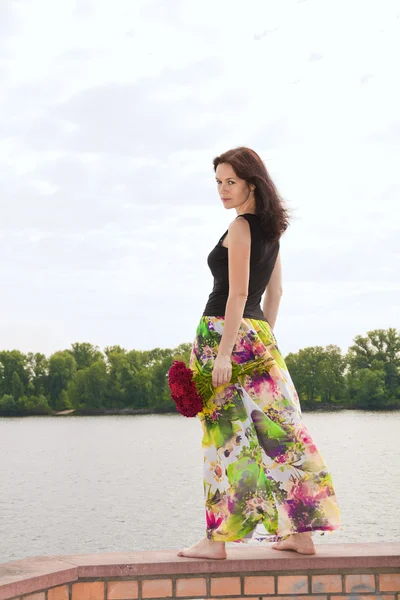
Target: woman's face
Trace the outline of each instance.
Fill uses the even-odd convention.
[[[216,177],[218,192],[225,208],[237,208],[243,205],[247,200],[251,200],[251,188],[245,180],[238,177],[230,164],[226,163],[221,163],[217,166],[216,173]]]

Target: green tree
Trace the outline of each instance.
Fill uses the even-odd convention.
[[[52,410],[45,396],[41,394],[42,395],[36,396],[24,397],[24,413],[34,415],[42,415],[51,414]]]
[[[49,359],[42,353],[35,353],[29,352],[27,355],[27,362],[26,369],[28,373],[29,383],[26,389],[31,393],[27,394],[36,396],[45,395],[47,387],[47,383],[49,372]]]
[[[368,409],[371,410],[384,407],[387,396],[387,391],[385,387],[385,374],[384,370],[359,369],[355,375],[355,403],[358,408]]]
[[[299,396],[302,407],[309,408],[315,407],[315,401],[318,395],[318,375],[321,371],[322,367],[320,364],[325,358],[323,347],[318,346],[314,347],[309,347],[302,349],[297,353],[291,353],[286,356],[285,361]]]
[[[106,347],[103,354],[98,347],[88,343],[74,343],[71,349],[57,352],[48,358],[44,354],[31,352],[26,355],[16,350],[0,351],[0,415],[46,414],[72,408],[88,413],[98,413],[108,409],[130,408],[147,409],[157,412],[176,411],[168,385],[167,372],[174,360],[180,360],[188,365],[192,344],[186,343],[174,348],[156,348],[144,351],[126,349],[117,345]],[[307,409],[336,406],[371,409],[400,408],[400,334],[395,328],[384,330],[379,329],[368,332],[365,336],[356,336],[346,355],[342,356],[340,349],[335,345],[308,347],[288,355],[285,360],[299,395],[302,406]]]
[[[147,359],[146,354],[135,350],[128,352],[118,347],[106,350],[107,360],[107,368],[109,376],[107,391],[108,405],[113,408],[116,407],[145,408],[149,406],[149,391],[151,386],[148,368],[145,364]]]
[[[173,357],[167,356],[152,366],[149,370],[148,374],[150,381],[150,393],[149,406],[157,412],[165,412],[174,411],[175,407],[175,404],[171,397],[167,375],[169,369],[173,361]]]
[[[323,352],[323,356],[317,365],[316,376],[317,381],[316,386],[318,394],[323,404],[327,406],[331,406],[343,402],[346,397],[345,390],[345,382],[344,373],[346,365],[346,360],[342,355],[341,350],[338,346],[332,345],[328,345]]]
[[[47,389],[49,397],[49,403],[52,409],[60,411],[70,407],[65,402],[65,395],[61,396],[61,391],[66,390],[70,381],[73,381],[76,375],[76,363],[74,358],[69,351],[58,351],[51,356],[49,362],[49,372],[47,384]]]
[[[4,394],[0,399],[0,415],[5,416],[12,416],[18,414],[17,406],[13,397],[11,394]]]
[[[9,351],[0,351],[0,396],[13,393],[13,377],[15,372],[19,377],[24,389],[25,389],[29,382],[29,377],[28,372],[26,369],[27,358],[24,354],[17,350],[13,350]]]
[[[95,363],[99,361],[104,361],[104,357],[103,353],[99,350],[98,346],[94,346],[89,343],[72,343],[72,350],[67,350],[75,359],[77,371],[88,368]]]
[[[354,338],[354,342],[347,352],[348,371],[347,379],[350,399],[354,406],[379,408],[400,407],[400,334],[393,327],[386,330],[380,329],[369,331],[366,336],[359,335]],[[371,383],[370,393],[366,386],[365,382]],[[376,375],[366,375],[365,372],[376,373]],[[384,394],[381,385],[383,377]]]
[[[12,395],[15,400],[19,400],[24,394],[25,393],[24,384],[23,384],[19,375],[18,372],[15,371],[12,376]]]
[[[87,368],[79,370],[76,374],[75,378],[68,384],[68,396],[71,401],[71,406],[81,412],[90,412],[88,413],[98,412],[105,408],[105,402],[108,376],[105,363],[101,358]]]

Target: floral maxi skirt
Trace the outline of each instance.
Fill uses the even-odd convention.
[[[286,365],[277,345],[276,339],[267,321],[242,318],[231,361],[243,369],[244,374],[217,388],[211,399],[203,401],[203,410],[198,414],[203,430],[202,446],[204,451],[204,485],[207,537],[215,541],[256,543],[279,541],[293,533],[311,531],[330,532],[341,528],[340,514],[331,477],[326,464],[303,422],[299,399]],[[199,322],[191,352],[189,366],[194,373],[211,374],[224,327],[224,317],[202,316]]]

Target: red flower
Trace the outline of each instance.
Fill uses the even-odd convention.
[[[188,368],[184,362],[175,360],[170,368],[168,372],[168,382],[171,393],[171,396],[175,403],[178,411],[183,415],[187,417],[193,417],[203,410],[202,397],[198,394],[191,369]]]
[[[218,518],[213,512],[206,510],[206,518],[207,530],[211,531],[217,529],[220,525],[222,523],[223,519],[219,514]]]

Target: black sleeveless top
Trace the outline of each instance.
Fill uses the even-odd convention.
[[[258,216],[251,213],[246,213],[238,216],[245,218],[249,223],[251,235],[250,271],[249,278],[248,295],[243,314],[243,318],[251,318],[266,321],[260,305],[262,295],[270,279],[279,251],[279,241],[275,242],[266,239]],[[207,261],[209,267],[214,278],[214,285],[202,316],[225,316],[225,310],[229,292],[228,259],[228,249],[221,244],[228,231],[228,229],[220,239],[208,256]]]

